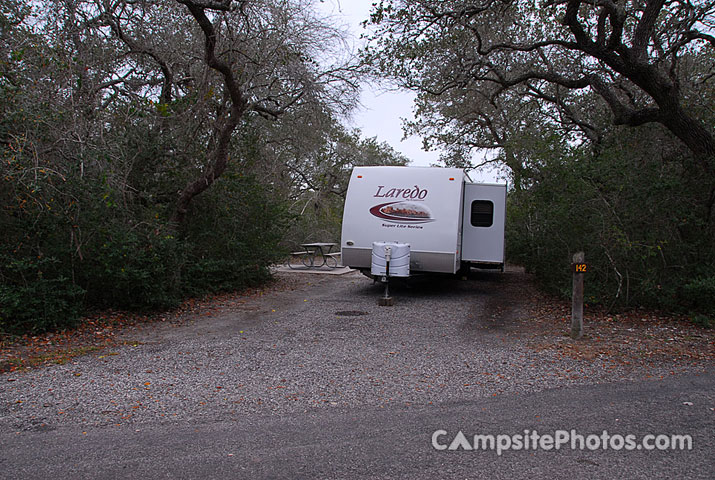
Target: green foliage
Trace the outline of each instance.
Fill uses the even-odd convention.
[[[286,252],[279,247],[290,219],[286,202],[276,198],[270,188],[258,182],[256,178],[232,171],[224,174],[211,191],[198,198],[190,211],[184,236],[186,258],[181,275],[183,292],[190,296],[234,290],[262,283],[270,278],[268,266],[281,260]]]
[[[86,257],[78,266],[77,272],[78,282],[86,288],[88,304],[101,308],[142,309],[158,309],[176,306],[182,298],[178,279],[182,260],[182,245],[170,234],[158,228],[149,231],[136,229],[131,231],[126,231],[115,225],[110,225],[104,228],[102,236],[97,238],[96,244],[89,245],[85,252]]]
[[[614,307],[644,306],[699,312],[712,312],[713,298],[710,281],[715,263],[715,200],[713,108],[713,48],[694,34],[713,13],[713,4],[691,10],[692,24],[675,21],[678,12],[660,3],[648,17],[640,15],[638,5],[625,3],[616,15],[588,2],[553,2],[552,8],[539,8],[535,2],[485,2],[388,0],[374,3],[368,25],[372,28],[361,57],[369,70],[415,92],[415,120],[405,123],[406,133],[423,135],[426,145],[442,147],[442,162],[459,168],[486,165],[495,160],[484,150],[498,152],[498,162],[508,169],[513,188],[509,196],[507,234],[509,259],[532,270],[549,291],[570,295],[570,264],[573,253],[584,250],[589,268],[585,288],[590,301]],[[602,27],[619,14],[632,19],[628,28],[606,31]],[[644,29],[655,32],[646,48],[639,35]],[[635,65],[648,63],[648,72]],[[674,52],[668,45],[685,46]],[[625,51],[641,53],[626,58]],[[619,57],[619,68],[610,61]]]
[[[5,334],[37,333],[49,330],[58,330],[74,326],[78,320],[82,309],[82,298],[84,291],[61,273],[57,267],[60,262],[56,258],[46,257],[32,259],[24,258],[19,259],[3,253],[0,257],[0,319],[0,333]]]
[[[644,306],[684,311],[712,312],[715,295],[715,281],[711,275],[715,262],[714,231],[711,193],[714,187],[712,179],[700,174],[687,155],[669,149],[658,128],[637,132],[619,130],[597,155],[585,148],[573,148],[546,137],[518,154],[528,160],[526,174],[509,196],[507,242],[509,261],[522,264],[535,274],[548,290],[566,296],[570,295],[570,265],[572,253],[584,250],[589,268],[586,278],[586,296],[590,302],[619,307]]]
[[[706,312],[715,317],[715,276],[711,276],[705,277],[699,277],[691,280],[684,285],[682,291],[683,300],[688,303],[690,307],[698,311]]]
[[[229,172],[215,184],[215,188],[198,197],[182,230],[178,231],[158,215],[159,205],[125,207],[117,192],[108,187],[105,178],[66,185],[76,195],[86,195],[80,226],[63,223],[62,213],[50,216],[36,200],[21,209],[8,204],[2,212],[3,223],[16,227],[3,232],[4,245],[17,245],[16,250],[0,256],[0,333],[35,333],[72,327],[86,307],[152,310],[174,307],[184,298],[218,292],[238,290],[266,282],[271,277],[267,266],[280,260],[286,254],[279,246],[290,219],[287,204],[254,177]],[[62,246],[69,237],[68,232],[76,236],[72,251]],[[52,252],[52,256],[36,256],[38,251]]]

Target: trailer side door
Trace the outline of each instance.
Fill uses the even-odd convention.
[[[504,264],[504,239],[506,215],[506,185],[486,184],[471,184],[467,183],[464,190],[462,238],[462,260],[468,262],[490,264]]]

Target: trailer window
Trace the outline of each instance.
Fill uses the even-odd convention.
[[[491,201],[481,200],[472,201],[471,208],[471,225],[475,227],[491,227],[493,223],[493,216],[494,206]]]

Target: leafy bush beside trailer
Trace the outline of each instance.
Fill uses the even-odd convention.
[[[410,244],[410,272],[455,274],[463,267],[471,265],[504,269],[504,235],[506,212],[506,185],[471,183],[463,170],[455,168],[399,167],[355,167],[352,172],[345,203],[341,243],[342,261],[344,265],[367,272],[371,269],[373,242],[394,242]]]

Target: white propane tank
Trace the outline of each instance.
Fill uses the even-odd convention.
[[[405,243],[391,242],[373,242],[372,247],[371,275],[376,276],[386,276],[386,265],[388,258],[390,263],[389,277],[409,277],[410,273],[409,269],[410,261],[410,245]]]

